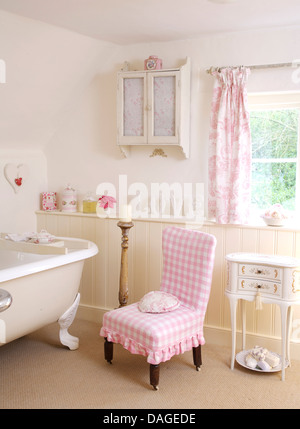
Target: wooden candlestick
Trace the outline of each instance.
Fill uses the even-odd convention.
[[[122,249],[121,258],[120,281],[119,286],[119,299],[120,307],[125,306],[128,300],[128,257],[127,253],[128,249],[128,236],[130,229],[135,225],[131,222],[127,222],[119,221],[117,225],[121,228],[122,232],[122,241],[121,245]]]

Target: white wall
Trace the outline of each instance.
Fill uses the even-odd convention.
[[[68,182],[74,185],[82,196],[88,191],[95,192],[97,185],[102,182],[112,182],[117,189],[119,174],[128,175],[128,185],[134,182],[142,182],[148,185],[152,182],[207,182],[207,155],[210,109],[213,84],[213,78],[204,71],[211,66],[263,64],[293,61],[299,57],[300,28],[284,29],[226,34],[170,43],[141,44],[121,47],[110,45],[58,28],[0,11],[0,58],[5,60],[7,68],[7,82],[0,85],[0,190],[1,201],[0,218],[1,231],[26,231],[35,229],[36,219],[34,211],[39,208],[40,193],[44,190],[61,192]],[[168,158],[150,157],[152,148],[133,148],[130,157],[124,159],[116,144],[116,74],[125,60],[130,62],[133,69],[142,69],[144,59],[153,54],[163,59],[164,68],[177,66],[189,55],[192,64],[191,99],[191,145],[190,158],[185,160],[175,148],[164,149]],[[299,82],[292,81],[292,69],[268,69],[253,72],[249,79],[248,87],[250,91],[300,90]],[[26,164],[29,168],[29,177],[16,195],[4,176],[4,168],[7,163]],[[114,222],[111,228],[115,240],[103,244],[110,247],[112,257],[108,265],[104,261],[104,271],[116,276],[115,264],[119,262],[115,257],[119,251],[120,236]],[[223,314],[218,303],[224,296],[219,288],[220,280],[225,274],[224,269],[219,269],[215,289],[216,305],[211,313],[211,318],[222,318]],[[220,265],[224,263],[224,251],[236,246],[236,234],[229,236],[224,232],[219,233],[222,252],[219,256]],[[145,240],[155,240],[152,251],[155,256],[160,242],[148,230],[148,224],[141,224],[145,234],[135,234],[136,243],[144,245]],[[295,239],[284,237],[282,251],[288,254],[295,248]],[[252,247],[253,233],[248,229],[241,244]],[[107,292],[97,284],[96,292],[101,295],[96,305],[104,306],[103,295]],[[63,228],[72,231],[74,222],[63,222]],[[278,241],[276,237],[266,241],[268,248]],[[148,273],[136,264],[139,276]],[[213,321],[213,325],[228,325],[228,319],[226,324]],[[275,321],[274,313],[270,312],[270,319]],[[46,224],[50,231],[56,233],[55,229]],[[93,301],[87,300],[88,305],[95,305]],[[99,242],[109,237],[104,234]],[[133,257],[139,257],[138,251]]]
[[[210,107],[213,84],[213,78],[204,71],[211,66],[261,64],[294,61],[299,55],[300,29],[295,28],[214,35],[197,39],[166,43],[140,44],[120,47],[102,42],[56,27],[5,12],[0,11],[0,56],[6,63],[6,83],[0,85],[0,147],[5,151],[1,158],[2,168],[0,186],[0,193],[6,200],[7,209],[1,210],[1,224],[12,230],[17,226],[26,230],[33,223],[41,189],[60,193],[68,182],[77,188],[81,198],[88,191],[95,192],[98,183],[111,182],[118,188],[119,174],[127,174],[129,185],[134,182],[142,182],[149,186],[151,182],[198,182],[207,184],[207,155]],[[191,96],[191,144],[190,159],[185,159],[175,147],[166,149],[167,158],[150,157],[153,148],[132,148],[130,157],[125,160],[116,144],[116,74],[125,60],[130,62],[133,69],[143,69],[143,60],[153,53],[163,59],[163,66],[167,68],[180,65],[188,55],[191,59],[192,65]],[[10,215],[10,210],[21,204],[21,194],[11,194],[3,175],[3,166],[11,160],[10,149],[14,158],[17,152],[18,162],[30,162],[33,175],[39,178],[41,185],[30,183],[30,193],[35,196],[24,201],[22,216],[16,211],[17,222]],[[299,83],[292,82],[292,69],[276,70],[268,69],[251,73],[248,86],[249,91],[300,90]],[[34,152],[35,156],[27,155],[29,150]]]
[[[40,192],[48,190],[47,162],[43,149],[47,144],[51,154],[51,166],[54,170],[52,176],[57,172],[60,178],[64,169],[56,169],[55,160],[60,158],[60,150],[51,151],[53,133],[58,131],[61,125],[73,115],[73,106],[79,102],[81,93],[86,90],[90,81],[96,73],[100,57],[104,64],[117,47],[66,30],[2,11],[0,11],[0,57],[6,64],[6,82],[0,84],[0,192],[1,200],[0,219],[1,231],[24,231],[36,229],[36,220],[34,211],[40,207]],[[4,176],[4,166],[11,162],[28,164],[31,176],[16,195]],[[64,146],[70,146],[71,134],[64,142]]]
[[[0,228],[1,232],[27,232],[36,231],[36,220],[33,211],[40,208],[40,193],[47,189],[47,162],[44,153],[39,150],[9,150],[0,149],[0,194],[1,198],[0,211]],[[16,174],[21,170],[17,167],[25,164],[27,171],[20,187],[15,187],[16,192],[4,175],[4,169],[7,164],[11,164],[15,169]],[[10,178],[14,180],[14,176]]]
[[[207,156],[210,106],[214,79],[204,71],[211,66],[264,64],[283,62],[290,62],[297,59],[300,36],[300,29],[280,29],[282,30],[247,32],[236,34],[218,35],[191,40],[168,43],[138,44],[120,48],[106,65],[105,71],[96,74],[86,89],[76,101],[73,111],[56,134],[52,138],[45,150],[48,162],[48,178],[51,189],[60,192],[67,182],[71,182],[82,196],[88,191],[95,191],[98,184],[104,182],[112,182],[117,190],[119,174],[127,174],[129,185],[134,182],[143,182],[149,187],[150,182],[199,182],[207,184]],[[192,67],[191,94],[191,144],[190,159],[184,159],[179,150],[174,148],[165,148],[167,158],[157,157],[149,157],[154,147],[133,147],[129,157],[124,159],[116,144],[116,73],[121,67],[124,61],[129,61],[132,69],[143,69],[143,60],[153,53],[163,59],[163,68],[169,68],[180,65],[188,55],[191,59]],[[300,90],[300,85],[292,81],[292,69],[267,69],[252,72],[248,84],[249,91]]]

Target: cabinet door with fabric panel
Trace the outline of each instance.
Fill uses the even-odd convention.
[[[147,145],[165,146],[169,145],[179,146],[187,158],[189,154],[189,133],[190,111],[190,64],[188,60],[182,68],[154,71],[127,71],[118,73],[117,106],[117,123],[118,145],[126,156],[126,146]]]

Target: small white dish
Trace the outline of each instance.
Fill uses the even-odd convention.
[[[269,226],[284,226],[285,222],[285,219],[274,218],[263,216],[262,217],[265,223]]]
[[[37,239],[40,245],[41,244],[47,244],[53,241],[53,239],[49,237],[37,237]]]
[[[33,234],[30,241],[35,243],[38,244],[48,244],[53,242],[55,238],[55,236],[51,235],[51,234],[44,230],[43,230],[39,233]]]

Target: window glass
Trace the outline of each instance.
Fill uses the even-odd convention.
[[[252,174],[251,197],[252,207],[255,209],[265,209],[274,204],[279,203],[287,210],[293,211],[296,209],[298,148],[299,107],[295,108],[274,108],[250,111],[250,121],[252,145]]]

